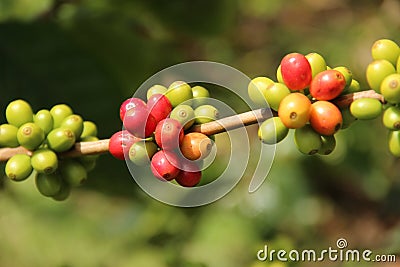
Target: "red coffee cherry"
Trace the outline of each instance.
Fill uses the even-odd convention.
[[[112,135],[109,142],[109,151],[114,157],[118,159],[123,160],[126,158],[124,157],[129,157],[129,150],[133,143],[138,142],[136,141],[142,140],[141,139],[134,136],[126,130],[122,130],[122,131],[117,132]]]
[[[173,150],[179,147],[184,137],[184,133],[182,125],[176,120],[170,118],[166,118],[158,123],[155,132],[155,139],[158,146],[165,150]]]
[[[187,187],[193,187],[197,185],[200,181],[202,176],[201,168],[198,166],[197,162],[192,161],[184,160],[181,165],[181,171],[177,177],[175,178],[176,182],[182,186]]]
[[[310,114],[310,123],[313,129],[319,134],[327,136],[332,135],[340,129],[343,122],[342,115],[339,109],[335,105],[330,102],[326,101],[317,101],[311,105]]]
[[[331,70],[327,70],[319,73],[315,76],[310,85],[310,93],[315,99],[320,100],[331,100],[339,96],[344,89],[346,85],[346,80],[342,73],[336,70],[332,69]]]
[[[151,136],[154,131],[157,125],[157,121],[149,112],[146,106],[137,106],[126,111],[123,123],[125,128],[132,134],[137,137],[141,138],[145,138]]]
[[[290,53],[285,56],[281,61],[280,68],[281,75],[284,82],[289,89],[294,90],[300,90],[304,89],[309,86],[312,79],[312,71],[311,66],[309,62],[305,56],[299,53]]]
[[[161,94],[154,94],[148,99],[147,106],[150,113],[155,119],[158,122],[168,117],[172,110],[172,106],[170,102],[166,96]]]
[[[177,156],[172,152],[163,150],[161,150],[156,153],[153,156],[151,160],[151,170],[154,176],[159,179],[164,181],[165,180],[170,181],[177,177],[179,175],[180,171],[181,170],[177,167],[179,161]]]
[[[124,118],[127,111],[133,108],[140,107],[145,108],[146,106],[146,104],[142,99],[138,98],[128,98],[121,104],[120,109],[120,118],[123,123],[124,119]]]

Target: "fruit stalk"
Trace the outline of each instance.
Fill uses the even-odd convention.
[[[276,117],[275,113],[268,112],[268,110],[264,108],[250,111],[202,124],[193,126],[191,129],[192,132],[198,132],[207,135],[211,135],[239,128],[245,126],[261,122],[271,117],[271,113]],[[87,142],[77,142],[71,150],[59,154],[59,158],[76,157],[87,155],[94,155],[107,153],[109,148],[109,139],[103,139],[103,140]],[[354,100],[362,98],[372,98],[377,99],[384,103],[385,101],[382,95],[378,94],[373,90],[369,90],[345,95],[336,98],[333,102],[340,107],[348,107]],[[14,148],[0,148],[0,162],[4,162],[16,154],[24,154],[31,155],[32,152],[22,147],[18,147]]]

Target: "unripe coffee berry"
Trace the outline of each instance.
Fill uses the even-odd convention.
[[[33,168],[39,173],[43,173],[48,174],[52,173],[56,171],[58,167],[58,159],[56,153],[51,150],[46,148],[42,148],[35,151],[34,152],[31,159],[31,163]]]
[[[66,151],[70,149],[74,146],[76,139],[74,132],[69,129],[65,128],[56,128],[51,131],[47,136],[46,140],[47,140],[48,147],[57,152],[62,152]]]
[[[13,125],[17,127],[19,127],[26,123],[34,121],[33,120],[33,112],[31,106],[25,101],[21,99],[17,100],[15,100],[9,103],[7,107],[5,112],[6,118],[8,123]]]
[[[29,150],[34,150],[40,146],[43,142],[45,138],[45,135],[43,130],[37,125],[31,122],[23,124],[18,130],[17,133],[17,137],[19,144]]]
[[[58,128],[61,124],[64,119],[70,115],[74,114],[73,113],[73,111],[68,105],[64,104],[57,104],[50,109],[50,112],[53,118],[53,126],[54,128]]]
[[[48,174],[42,173],[37,173],[35,181],[36,186],[39,192],[43,195],[49,197],[51,197],[57,194],[61,189],[62,184],[62,180],[59,174],[57,173]]]
[[[175,81],[169,86],[167,91],[165,95],[169,100],[173,107],[175,107],[182,103],[187,104],[191,104],[191,101],[190,101],[193,97],[192,89],[191,89],[190,85],[183,81]],[[183,103],[186,102],[187,100],[187,103]]]
[[[46,136],[53,128],[54,122],[53,123],[53,118],[49,110],[43,109],[42,109],[35,114],[33,118],[33,122],[39,126],[44,132]]]
[[[3,124],[1,125],[0,126],[0,147],[11,147],[11,148],[20,146],[19,145],[19,143],[17,137],[18,128],[16,126],[9,124]]]
[[[264,121],[260,126],[258,132],[258,136],[261,141],[266,144],[275,144],[280,142],[281,141],[288,135],[289,129],[284,125],[279,117],[273,117]]]
[[[32,172],[33,169],[31,163],[31,159],[28,155],[24,154],[17,154],[13,156],[7,161],[5,168],[5,173],[7,177],[14,181],[22,181],[28,178]]]
[[[66,159],[68,160],[63,160],[60,164],[59,172],[63,180],[68,184],[73,187],[79,186],[85,182],[87,178],[87,172],[83,165],[79,162],[77,160],[71,159]]]

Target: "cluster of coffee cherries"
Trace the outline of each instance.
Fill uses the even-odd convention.
[[[341,95],[360,91],[360,84],[353,76],[351,71],[346,66],[340,66],[333,68],[327,66],[325,59],[319,53],[310,53],[306,55],[299,53],[290,53],[283,57],[277,69],[277,82],[267,77],[255,77],[248,86],[248,93],[253,102],[262,107],[268,103],[269,107],[277,112],[278,116],[268,119],[261,124],[258,133],[260,140],[267,144],[275,144],[281,141],[287,136],[290,129],[294,129],[294,140],[299,152],[310,155],[315,154],[328,155],[336,148],[335,134],[338,130],[348,127],[355,119],[348,108],[339,107],[334,100]]]
[[[370,87],[383,96],[386,102],[383,106],[376,103],[373,105],[364,106],[374,112],[374,118],[382,114],[382,120],[383,124],[389,131],[389,136],[388,140],[389,150],[395,157],[400,157],[400,50],[399,46],[395,41],[387,39],[381,39],[372,44],[371,53],[373,60],[368,66],[366,72],[367,81]]]
[[[96,156],[86,156],[78,158],[60,159],[59,153],[67,151],[71,149],[77,141],[81,142],[98,140],[97,136],[97,127],[92,121],[84,121],[80,115],[74,114],[73,110],[66,104],[58,104],[52,107],[50,110],[42,109],[34,113],[30,104],[24,100],[20,99],[10,102],[6,108],[5,113],[7,122],[0,126],[0,147],[16,148],[20,146],[25,148],[28,152],[15,155],[8,159],[5,166],[5,173],[7,177],[14,181],[21,181],[25,180],[29,177],[34,177],[36,186],[39,192],[46,197],[50,197],[56,200],[64,200],[69,196],[71,188],[82,184],[87,178],[87,173],[95,167]]]
[[[199,132],[191,132],[190,130],[194,124],[200,124],[217,120],[219,115],[217,108],[207,103],[209,96],[209,91],[202,86],[191,86],[183,81],[175,81],[167,87],[160,85],[154,85],[147,90],[147,102],[137,97],[126,99],[120,107],[120,118],[123,123],[124,129],[116,133],[110,138],[109,151],[115,158],[123,160],[128,159],[138,166],[150,166],[152,172],[155,177],[163,181],[174,181],[178,184],[185,187],[193,187],[199,184],[202,174],[201,169],[203,161],[211,153],[213,142],[209,137]]]

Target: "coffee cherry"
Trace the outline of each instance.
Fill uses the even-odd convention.
[[[62,181],[60,190],[56,194],[52,196],[53,199],[57,201],[62,201],[66,200],[69,196],[71,191],[71,186],[64,181]]]
[[[120,118],[122,122],[124,122],[125,116],[128,111],[132,109],[140,109],[147,110],[147,105],[142,99],[138,98],[129,98],[124,101],[123,102],[120,107]]]
[[[344,66],[339,66],[332,69],[338,71],[342,74],[345,79],[346,83],[346,87],[350,86],[352,79],[353,75],[349,68],[348,68]]]
[[[180,172],[180,170],[177,166],[179,165],[177,165],[179,161],[177,156],[172,152],[161,150],[154,154],[151,161],[151,170],[154,176],[159,179],[161,180],[165,180],[170,181],[177,177]]]
[[[332,135],[338,131],[341,127],[343,121],[341,112],[335,105],[330,102],[326,101],[318,101],[311,104],[310,115],[310,123],[313,129],[318,133],[322,135]]]
[[[83,165],[79,162],[77,160],[71,159],[66,159],[68,160],[63,160],[60,165],[59,172],[63,180],[69,185],[73,187],[79,186],[83,184],[87,179],[87,172]]]
[[[320,54],[313,52],[314,53],[310,53],[305,56],[310,64],[312,72],[312,77],[315,77],[315,75],[321,72],[326,70],[327,66],[326,67],[326,62],[325,60]]]
[[[355,100],[351,103],[350,108],[351,115],[358,119],[363,120],[368,120],[377,118],[382,112],[382,105],[380,101],[376,99],[368,98],[363,98]]]
[[[291,93],[290,92],[290,91],[285,84],[281,83],[272,83],[267,89],[264,95],[270,107],[271,108],[276,111],[278,110],[281,100]]]
[[[321,136],[322,145],[318,152],[318,154],[324,155],[328,155],[332,153],[336,147],[336,140],[333,134],[329,136]]]
[[[73,111],[68,105],[64,104],[57,104],[50,109],[50,112],[53,118],[53,127],[56,128],[60,127],[61,124],[64,119],[70,115],[74,114],[73,113]]]
[[[298,93],[292,93],[285,97],[281,102],[279,107],[278,112],[279,117],[284,125],[288,128],[299,128],[304,126],[309,120],[310,114],[311,102],[304,94]]]
[[[276,77],[278,82],[284,84],[284,82],[281,71],[281,65],[279,65],[276,72]]]
[[[204,159],[208,156],[212,149],[213,144],[210,138],[202,133],[193,132],[185,135],[181,143],[180,148],[180,149],[182,153],[187,159],[192,160]]]
[[[342,127],[340,128],[344,129],[348,128],[351,124],[357,120],[351,113],[349,108],[343,108],[345,109],[341,109],[342,117],[343,122],[342,123]]]
[[[5,168],[5,173],[7,177],[14,181],[22,181],[28,178],[32,172],[31,158],[28,155],[24,154],[17,154],[13,156],[7,161]]]
[[[129,157],[129,150],[132,145],[136,142],[137,142],[141,139],[134,136],[126,130],[125,130],[114,133],[111,137],[109,143],[109,152],[116,158],[120,160],[124,160],[125,158]]]
[[[193,94],[190,85],[185,82],[181,81],[175,81],[169,86],[167,91],[165,95],[169,100],[171,103],[173,107],[175,107],[182,103],[186,101],[188,101],[188,102],[184,104],[191,104],[190,100],[193,98]]]
[[[396,157],[400,157],[400,131],[389,131],[388,141],[388,145],[390,153],[394,156]]]
[[[305,56],[301,54],[297,53],[291,53],[283,57],[281,64],[281,71],[283,80],[289,89],[294,90],[300,90],[304,89],[309,86],[312,79],[312,70],[310,64]]]
[[[39,173],[43,173],[48,174],[52,173],[56,171],[58,167],[58,159],[56,153],[51,150],[46,148],[42,148],[33,152],[33,154],[31,160],[32,167]]]
[[[34,150],[40,146],[43,142],[45,138],[44,131],[37,125],[31,122],[23,124],[18,130],[17,133],[17,137],[19,144],[29,150]]]
[[[181,125],[183,125],[184,130],[188,129],[194,124],[195,120],[195,115],[194,111],[192,107],[188,105],[180,104],[182,105],[179,105],[173,109],[170,115],[170,118],[177,120]]]
[[[39,126],[44,132],[46,136],[53,128],[53,124],[54,124],[52,115],[51,115],[50,111],[46,109],[42,109],[35,114],[33,118],[33,122]]]
[[[400,108],[395,106],[391,106],[385,110],[383,114],[383,122],[384,126],[390,130],[400,130]]]
[[[8,123],[17,127],[19,127],[26,123],[34,121],[33,120],[33,112],[31,106],[25,101],[21,99],[19,99],[11,102],[7,105],[5,113],[6,117]]]
[[[342,92],[342,94],[346,94],[353,93],[361,91],[360,83],[356,80],[355,79],[351,79],[351,81],[350,85],[345,87],[345,88]]]
[[[167,97],[161,94],[153,94],[149,99],[147,103],[147,106],[150,112],[150,113],[155,119],[157,123],[162,120],[168,117],[168,116],[172,110],[172,106],[170,102]]]
[[[157,123],[156,119],[150,114],[148,108],[140,106],[135,107],[130,109],[126,112],[123,123],[125,127],[129,132],[135,136],[140,138],[144,138],[148,137],[153,134],[156,127]]]
[[[146,94],[147,100],[150,99],[151,96],[155,94],[165,94],[167,90],[168,89],[164,86],[160,85],[154,85],[147,90],[147,96]]]
[[[395,74],[391,74],[384,78],[382,82],[381,81],[380,90],[381,94],[383,95],[386,101],[393,104],[397,104],[400,103],[400,74],[396,73]]]
[[[346,82],[345,78],[342,73],[336,70],[326,70],[319,73],[315,76],[310,85],[310,92],[311,96],[318,100],[331,100],[335,98],[340,95],[346,86]]]
[[[264,121],[260,126],[258,130],[258,136],[261,141],[266,144],[275,144],[280,142],[281,141],[288,135],[289,129],[284,125],[279,117],[273,117]]]
[[[75,143],[76,139],[75,134],[70,129],[64,128],[56,128],[51,131],[47,136],[46,140],[48,145],[50,149],[54,150],[56,152],[63,152],[68,150],[72,148]]]
[[[201,124],[217,120],[219,117],[219,111],[214,106],[210,105],[201,105],[194,110],[195,116],[195,123],[200,124]]]
[[[184,134],[182,126],[177,120],[169,118],[166,118],[158,123],[155,132],[155,140],[159,147],[166,150],[173,150],[177,148],[178,148],[182,141],[184,136]]]
[[[0,147],[18,147],[19,145],[19,143],[17,137],[18,128],[16,126],[9,124],[4,124],[0,125]]]
[[[150,160],[152,157],[157,151],[157,146],[154,142],[148,141],[140,141],[135,143],[130,147],[129,152],[129,159],[136,165],[141,166],[145,166],[150,164]]]
[[[396,73],[395,67],[388,61],[386,60],[376,60],[372,62],[367,66],[366,75],[367,80],[369,87],[377,92],[379,92],[380,87],[381,83],[388,75]]]
[[[296,129],[294,135],[294,140],[297,147],[300,152],[304,154],[311,155],[317,153],[320,149],[322,145],[322,141],[320,135],[314,131],[312,127],[308,124],[304,126],[304,127]]]
[[[210,96],[209,91],[205,88],[202,86],[195,86],[193,87],[192,88],[192,93],[193,97],[192,104],[194,107],[198,107],[198,106],[207,104],[207,98],[211,97]]]
[[[61,190],[62,180],[59,174],[57,173],[48,174],[42,173],[38,173],[36,174],[35,183],[37,188],[40,193],[45,196],[50,197],[55,195]]]
[[[272,80],[266,77],[257,77],[253,79],[252,79],[248,86],[248,94],[251,100],[256,104],[261,107],[265,107],[266,105],[266,101],[265,97],[266,93],[268,87],[274,83]]]
[[[397,63],[397,60],[400,54],[400,49],[396,42],[393,41],[388,39],[382,39],[375,41],[371,49],[371,54],[374,60],[378,60],[383,59],[388,61],[394,65]]]
[[[70,115],[63,120],[60,126],[60,128],[65,128],[71,130],[74,134],[75,137],[78,138],[80,137],[83,131],[84,124],[82,123],[84,122],[81,116],[80,116],[76,114],[72,114],[74,115]]]
[[[96,124],[94,122],[90,121],[84,121],[83,124],[83,130],[80,137],[81,140],[89,136],[97,136],[98,133]]]
[[[184,187],[193,187],[197,185],[198,185],[201,180],[202,176],[202,172],[200,171],[193,171],[195,172],[187,171],[181,171],[177,177],[175,179],[178,184]]]

